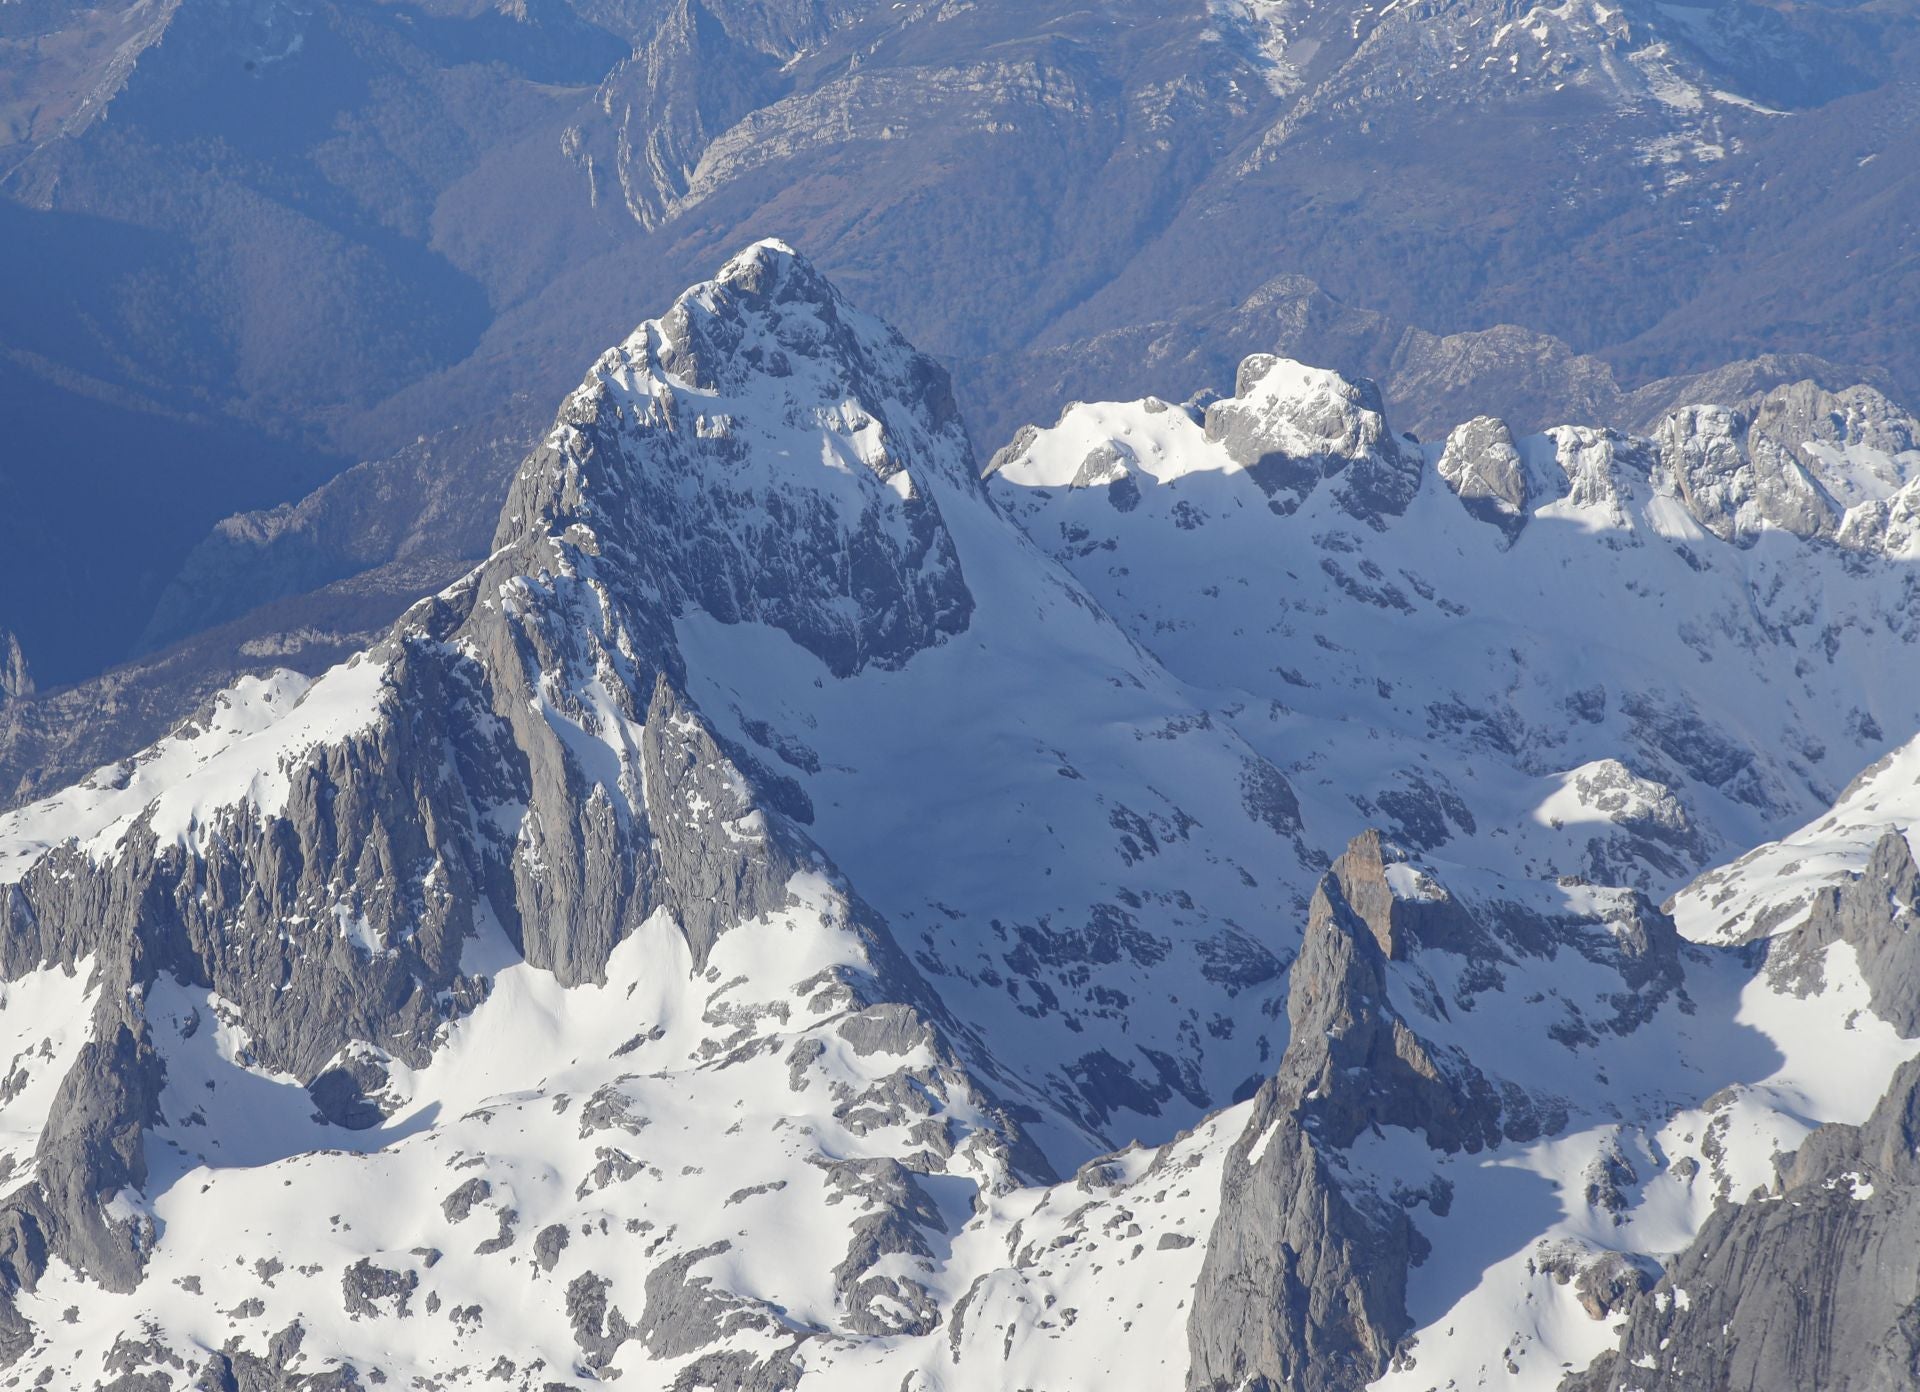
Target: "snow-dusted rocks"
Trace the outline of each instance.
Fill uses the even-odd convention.
[[[764,622],[787,633],[844,677],[868,664],[898,665],[920,649],[964,630],[973,604],[928,480],[971,481],[973,457],[944,372],[886,326],[854,309],[811,266],[775,242],[745,252],[601,359],[563,408],[556,431],[517,476],[496,543],[504,547],[542,530],[560,541],[575,524],[589,528],[616,584],[653,592],[670,614],[691,604],[724,622]]]
[[[1780,839],[1757,847],[1736,860],[1697,878],[1675,897],[1672,908],[1686,935],[1697,940],[1738,942],[1779,935],[1802,927],[1821,894],[1840,890],[1864,873],[1879,854],[1889,832],[1909,834],[1920,824],[1920,738],[1887,753],[1860,773],[1829,810]]]
[[[1688,407],[1669,414],[1656,431],[1662,462],[1684,503],[1703,527],[1721,539],[1749,546],[1766,530],[1781,530],[1800,537],[1830,537],[1851,548],[1891,555],[1905,550],[1904,542],[1887,525],[1893,518],[1911,515],[1916,499],[1908,484],[1920,478],[1920,451],[1913,442],[1917,425],[1878,393],[1862,386],[1833,394],[1804,382],[1772,389],[1739,411],[1724,407]]]
[[[1326,479],[1337,479],[1335,495],[1349,515],[1378,527],[1380,516],[1402,513],[1418,482],[1419,457],[1405,450],[1387,428],[1379,388],[1369,381],[1355,381],[1268,355],[1255,355],[1240,364],[1233,397],[1212,403],[1205,412],[1205,439],[1215,444],[1257,484],[1276,513],[1291,514]]]
[[[1672,1260],[1656,1286],[1633,1301],[1618,1346],[1565,1384],[1566,1392],[1659,1392],[1704,1386],[1754,1392],[1776,1387],[1893,1388],[1912,1386],[1920,1368],[1909,1319],[1920,1290],[1909,1255],[1920,1240],[1920,1060],[1902,1066],[1882,1102],[1862,1124],[1822,1126],[1782,1163],[1778,1181],[1743,1204],[1717,1209],[1694,1243]]]
[[[1,963],[15,981],[88,963],[92,1012],[6,1209],[11,1352],[70,1361],[56,1302],[84,1297],[90,1327],[160,1330],[124,1371],[173,1368],[195,1346],[217,1349],[215,1380],[245,1363],[458,1378],[463,1346],[509,1309],[489,1273],[528,1254],[555,1286],[526,1325],[501,1325],[502,1377],[541,1387],[555,1369],[784,1367],[800,1342],[929,1335],[944,1317],[941,1254],[977,1195],[1045,1177],[1147,1127],[1160,1139],[1229,1098],[1281,1044],[1269,1015],[1236,1030],[1228,1011],[1278,998],[1293,931],[1266,909],[1313,872],[1287,779],[1190,699],[988,503],[940,373],[779,246],[759,245],[602,361],[518,478],[489,561],[407,615],[382,645],[315,681],[248,682],[150,752],[0,823]],[[349,1196],[266,1213],[246,1192],[302,1188],[318,1151],[381,1171],[383,1201],[457,1222],[439,1178],[456,1157],[480,1157],[488,1231],[347,1242],[339,1260],[307,1261],[290,1299],[209,1280],[200,1233],[224,1207],[259,1213],[259,1261],[327,1249],[375,1221]],[[796,1105],[807,1116],[792,1172],[720,1160],[725,1192],[683,1189],[608,1217],[610,1187],[705,1170],[706,1151],[686,1141],[670,1162],[631,1141],[677,1104],[704,1136],[740,1068],[770,1102],[739,1152],[759,1156]],[[824,1224],[792,1255],[820,1285],[808,1308],[725,1210],[756,1201]],[[577,1107],[583,1148],[563,1163],[529,1138],[524,1179],[486,1137],[494,1116],[560,1116]],[[355,1335],[359,1324],[432,1318],[452,1331],[389,1354]],[[680,1104],[626,1086],[642,1048],[656,1077],[685,1072]],[[645,1266],[594,1246],[589,1228],[619,1245],[657,1228]],[[585,1010],[592,992],[614,1015],[575,1040],[559,1021]],[[680,1208],[710,1211],[713,1231],[671,1235]],[[463,1050],[498,1062],[463,1074]]]
[[[1501,529],[1511,541],[1525,525],[1528,499],[1527,479],[1523,461],[1505,422],[1489,417],[1481,417],[1460,425],[1449,435],[1436,467],[1439,477],[1458,495],[1470,514]]]
[[[0,1349],[22,1382],[116,1388],[588,1387],[883,1390],[1437,1387],[1499,1377],[1541,1392],[1626,1338],[1633,1359],[1679,1302],[1644,1292],[1678,1251],[1716,1262],[1721,1219],[1822,1123],[1860,1124],[1915,1049],[1911,745],[1834,800],[1831,785],[1918,727],[1911,560],[1889,548],[1914,490],[1899,424],[1867,398],[1786,393],[1741,414],[1681,413],[1660,442],[1575,426],[1523,439],[1483,416],[1432,449],[1395,436],[1372,387],[1267,356],[1249,360],[1232,399],[1080,405],[1001,453],[983,484],[940,371],[779,244],[760,243],[600,359],[518,475],[488,560],[404,617],[382,643],[320,677],[244,681],[154,747],[0,823]],[[1817,528],[1784,526],[1754,461],[1764,455],[1842,507]],[[1813,821],[1705,879],[1698,869]],[[1859,1250],[1836,1239],[1821,1270],[1850,1270]]]
[[[935,506],[914,490],[925,469],[975,490],[969,452],[937,369],[846,305],[791,252],[760,246],[604,362],[522,476],[487,565],[407,616],[382,646],[312,684],[250,684],[153,752],[0,826],[2,952],[9,978],[93,963],[94,1019],[34,1142],[29,1182],[8,1200],[13,1352],[36,1338],[20,1308],[45,1281],[81,1276],[115,1292],[139,1290],[166,1223],[150,1206],[196,1164],[221,1169],[241,1129],[266,1133],[240,1146],[243,1167],[282,1163],[332,1135],[378,1151],[441,1109],[424,1078],[515,957],[566,987],[605,980],[616,950],[656,921],[684,944],[685,961],[664,969],[699,978],[730,929],[774,921],[828,945],[771,1000],[748,1004],[732,982],[709,992],[709,1037],[683,1045],[698,1062],[746,1047],[758,1019],[786,1019],[792,991],[827,1019],[877,1003],[943,1018],[904,954],[800,830],[805,795],[722,747],[684,694],[671,621],[694,603],[727,622],[767,618],[843,672],[892,663],[965,628],[968,597]],[[858,1135],[937,1116],[932,1078],[842,1096]],[[961,1068],[930,1025],[853,1044],[855,1055],[925,1054]],[[877,1153],[950,1156],[966,1137],[942,1121],[907,1150]],[[360,1279],[348,1313],[386,1312],[378,1297],[400,1276]],[[1005,1154],[1027,1147],[1012,1119],[995,1112]],[[511,1248],[519,1219],[503,1210],[495,1249]],[[875,1307],[881,1296],[849,1286],[842,1299]],[[870,1259],[850,1260],[845,1281],[863,1280]],[[485,1047],[517,1049],[511,1027]],[[204,1071],[207,1097],[182,1088]]]
[[[1724,407],[1688,407],[1665,418],[1658,432],[1662,463],[1671,472],[1683,502],[1701,525],[1721,540],[1750,543],[1758,533],[1772,527],[1803,538],[1830,533],[1835,519],[1828,500],[1799,462],[1765,437],[1748,444],[1745,419]]]
[[[1247,398],[1213,402],[1201,420],[1156,402],[1075,404],[1050,429],[1026,431],[996,459],[989,483],[999,503],[1177,675],[1215,693],[1223,716],[1290,780],[1322,845],[1376,823],[1407,843],[1509,873],[1579,874],[1668,893],[1697,871],[1822,810],[1853,771],[1886,750],[1886,732],[1920,725],[1920,699],[1896,676],[1915,660],[1920,577],[1902,549],[1854,545],[1849,531],[1905,505],[1906,491],[1790,529],[1757,481],[1756,456],[1811,479],[1779,442],[1796,418],[1777,394],[1765,436],[1724,410],[1677,412],[1659,442],[1578,426],[1518,440],[1492,417],[1464,423],[1438,448],[1398,443],[1360,385],[1257,356],[1241,375]],[[1862,414],[1854,437],[1844,412],[1820,416],[1828,440],[1796,446],[1824,470],[1819,451],[1891,487],[1910,466],[1883,449],[1905,438],[1881,416]],[[1305,461],[1277,510],[1260,475],[1277,460]],[[1346,477],[1392,480],[1391,506],[1359,506]]]

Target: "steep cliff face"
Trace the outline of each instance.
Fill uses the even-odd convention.
[[[310,684],[288,677],[242,684],[153,750],[5,823],[2,969],[9,980],[89,972],[94,1014],[8,1204],[12,1353],[34,1341],[17,1304],[58,1260],[110,1292],[136,1289],[164,1224],[151,1211],[156,1154],[189,1155],[201,1109],[181,1095],[203,1011],[239,1043],[228,1088],[256,1074],[305,1088],[313,1125],[378,1136],[447,1043],[491,995],[508,960],[548,973],[561,988],[606,982],[612,955],[651,922],[671,923],[697,979],[729,930],[786,918],[841,946],[823,956],[805,993],[826,1019],[879,1004],[904,1013],[857,1053],[932,1051],[962,1093],[974,1087],[942,1038],[944,1014],[876,915],[854,897],[752,764],[737,763],[687,697],[672,621],[696,604],[726,623],[758,619],[783,630],[841,674],[892,664],[964,630],[971,601],[936,505],[914,489],[924,469],[973,486],[966,443],[940,371],[851,307],[784,247],[755,247],[601,363],[520,475],[487,564],[406,616],[383,644]],[[1044,1173],[1011,1119],[999,1114],[996,1145]],[[941,1126],[935,1150],[949,1154],[962,1134]],[[862,1280],[869,1258],[849,1259],[844,1281]],[[903,1103],[877,1100],[871,1127]]]
[[[1301,955],[1293,965],[1288,1009],[1292,1041],[1275,1076],[1256,1095],[1245,1132],[1226,1159],[1220,1208],[1192,1305],[1190,1385],[1197,1388],[1256,1386],[1360,1387],[1383,1372],[1412,1325],[1406,1309],[1406,1272],[1427,1250],[1407,1211],[1342,1187],[1330,1153],[1350,1146],[1361,1133],[1386,1124],[1420,1132],[1429,1145],[1450,1151],[1499,1139],[1498,1106],[1484,1078],[1462,1059],[1440,1061],[1387,1002],[1386,962],[1408,954],[1406,918],[1384,874],[1378,835],[1367,835],[1337,860],[1313,898]]]
[[[1820,988],[1824,962],[1837,944],[1851,948],[1855,966],[1868,987],[1872,1010],[1906,1038],[1920,1037],[1920,949],[1913,941],[1912,929],[1920,918],[1920,873],[1905,829],[1889,827],[1882,832],[1858,873],[1815,892],[1804,923],[1767,941],[1769,971],[1806,991]]]
[[[783,246],[746,251],[600,360],[516,478],[487,561],[405,615],[380,644],[310,682],[287,673],[242,682],[150,750],[0,821],[0,971],[22,991],[79,994],[84,1017],[20,1071],[38,1110],[9,1147],[8,1350],[17,1357],[65,1358],[59,1300],[84,1305],[92,1327],[158,1331],[115,1357],[128,1377],[175,1367],[199,1320],[223,1324],[214,1382],[263,1367],[384,1370],[349,1328],[364,1319],[504,1309],[487,1261],[436,1269],[452,1229],[489,1196],[498,1230],[473,1255],[510,1254],[537,1217],[536,1264],[567,1281],[532,1313],[534,1357],[500,1325],[499,1352],[521,1383],[562,1358],[598,1371],[629,1357],[685,1364],[685,1377],[787,1378],[796,1347],[834,1330],[857,1341],[928,1335],[944,1317],[943,1254],[970,1206],[1088,1156],[1122,1125],[1170,1130],[1225,1097],[1274,1046],[1265,1033],[1195,1028],[1191,1011],[1276,994],[1293,934],[1250,911],[1314,871],[1288,781],[1191,700],[999,516],[984,494],[944,374]],[[428,1197],[448,1164],[489,1157],[416,1239],[358,1245],[343,1269],[308,1261],[252,1294],[209,1277],[204,1245],[223,1194],[255,1216],[233,1255],[268,1263],[313,1244],[314,1207],[268,1211],[237,1196],[257,1178],[307,1165],[373,1165],[397,1194]],[[693,1150],[671,1167],[631,1142],[674,1108],[695,1116],[724,1087],[749,1119],[708,1182]],[[796,1264],[727,1225],[726,1207],[755,1198],[817,1234]],[[1056,864],[1006,851],[1006,789],[1034,804],[1030,827],[1074,843]],[[695,1270],[735,1249],[807,1305],[771,1300],[756,1275]],[[579,1144],[561,1153],[528,1138],[579,1099]],[[453,1353],[430,1340],[391,1365],[455,1376]],[[610,1186],[672,1180],[661,1193],[626,1192],[609,1227]],[[848,882],[843,855],[886,901],[884,912]],[[243,1325],[266,1307],[278,1322],[265,1345]],[[644,1264],[609,1250],[650,1231]],[[777,1143],[796,1106],[812,1140]],[[643,1048],[654,1062],[645,1084],[621,1060]]]
[[[1463,902],[1403,852],[1368,831],[1350,845],[1315,891],[1301,954],[1290,972],[1290,1042],[1277,1070],[1254,1097],[1244,1130],[1225,1157],[1221,1193],[1189,1317],[1190,1387],[1360,1389],[1395,1368],[1416,1368],[1413,1274],[1435,1254],[1436,1221],[1450,1216],[1456,1181],[1445,1174],[1449,1162],[1522,1147],[1569,1130],[1596,1101],[1571,1096],[1580,1050],[1601,1037],[1665,1032],[1689,1009],[1680,944],[1669,919],[1632,898],[1558,913],[1504,898]],[[1545,1002],[1511,976],[1532,976],[1528,959],[1564,955],[1600,968],[1589,978],[1561,969],[1557,1020],[1539,1032],[1542,1068],[1489,1054],[1453,1014],[1475,1011],[1480,992],[1498,993],[1498,1009],[1531,1011]],[[1602,1253],[1574,1251],[1560,1258],[1568,1275],[1608,1260]],[[1388,1133],[1405,1140],[1369,1153]]]
[[[17,638],[10,632],[0,631],[0,703],[25,697],[33,694],[34,684]]]
[[[1775,388],[1740,407],[1688,407],[1669,414],[1656,431],[1662,461],[1683,501],[1703,527],[1721,539],[1750,547],[1769,529],[1803,537],[1835,538],[1846,548],[1876,553],[1903,549],[1898,533],[1887,533],[1882,511],[1911,513],[1914,495],[1905,486],[1920,476],[1920,454],[1914,443],[1914,422],[1878,392],[1862,386],[1835,394],[1803,382]]]
[[[1648,1391],[1702,1385],[1746,1390],[1790,1386],[1889,1389],[1911,1385],[1920,1364],[1910,1322],[1920,1291],[1903,1256],[1920,1232],[1920,1064],[1908,1058],[1864,1121],[1820,1127],[1777,1156],[1773,1172],[1739,1204],[1719,1206],[1691,1242],[1671,1257],[1659,1282],[1631,1301],[1616,1344],[1564,1384],[1570,1392]],[[1920,1035],[1911,940],[1920,881],[1904,821],[1914,802],[1914,784],[1897,776],[1912,753],[1907,749],[1870,772],[1834,813],[1775,853],[1753,856],[1696,892],[1700,898],[1724,899],[1730,888],[1747,893],[1789,846],[1805,859],[1774,891],[1773,914],[1755,914],[1755,928],[1764,933],[1765,971],[1777,988],[1806,998],[1831,990],[1836,975],[1848,976],[1866,1007],[1904,1040]],[[1866,817],[1878,835],[1849,846],[1851,818]]]
[[[515,478],[495,546],[508,548],[543,534],[596,559],[590,569],[625,597],[646,598],[662,618],[696,607],[724,623],[756,622],[779,628],[844,678],[871,663],[891,667],[965,629],[973,603],[927,476],[970,485],[973,457],[944,372],[890,329],[853,308],[812,267],[776,243],[749,252],[601,359],[563,408],[559,428]],[[576,526],[592,537],[591,554],[567,535]]]
[[[1920,1234],[1920,1062],[1909,1062],[1896,1074],[1885,1098],[1863,1124],[1823,1126],[1781,1163],[1777,1182],[1740,1205],[1719,1208],[1690,1246],[1671,1261],[1658,1283],[1632,1302],[1617,1348],[1562,1384],[1566,1392],[1662,1392],[1672,1388],[1708,1386],[1745,1392],[1795,1385],[1855,1390],[1907,1388],[1920,1374],[1920,1348],[1911,1322],[1920,1291],[1909,1256]]]
[[[0,1339],[22,1381],[113,1387],[585,1386],[619,1377],[668,1388],[1381,1388],[1402,1392],[1503,1377],[1534,1390],[1659,1326],[1661,1264],[1714,1261],[1733,1206],[1799,1147],[1809,1176],[1869,1162],[1844,1143],[1912,1054],[1915,748],[1892,751],[1835,801],[1824,784],[1913,721],[1911,556],[1887,522],[1912,492],[1896,429],[1864,400],[1788,393],[1740,427],[1689,414],[1697,456],[1597,428],[1526,438],[1483,416],[1431,447],[1397,436],[1369,385],[1263,356],[1226,400],[1076,406],[979,473],[942,372],[780,243],[757,243],[598,359],[516,475],[488,557],[333,669],[242,680],[146,751],[0,819]],[[1764,435],[1838,506],[1840,521],[1801,533],[1751,509]],[[1828,1274],[1881,1251],[1844,1224],[1800,1247]],[[1697,881],[1692,871],[1813,808],[1814,821]]]

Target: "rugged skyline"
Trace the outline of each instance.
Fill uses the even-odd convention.
[[[4,1352],[22,1372],[78,1386],[359,1387],[399,1379],[550,1389],[621,1377],[657,1387],[1426,1387],[1498,1374],[1525,1388],[1634,1378],[1894,1376],[1901,1303],[1832,1309],[1816,1354],[1766,1344],[1763,1272],[1815,1269],[1842,1283],[1911,1220],[1900,1163],[1860,1169],[1911,1085],[1913,857],[1916,454],[1877,447],[1912,423],[1856,411],[1857,431],[1788,448],[1765,422],[1845,413],[1795,387],[1746,414],[1688,409],[1646,439],[1575,427],[1528,437],[1484,416],[1421,448],[1393,432],[1375,388],[1267,355],[1246,360],[1232,398],[1083,405],[980,467],[945,373],[786,246],[749,248],[603,355],[517,471],[487,559],[321,678],[247,678],[154,748],[0,818],[9,1073]],[[1864,1222],[1804,1231],[1732,1213],[1821,1122],[1785,1185],[1843,1187]],[[1679,1290],[1710,1279],[1724,1338],[1668,1339]]]
[[[45,687],[76,681],[274,601],[363,574],[352,599],[326,594],[267,624],[291,650],[304,630],[366,634],[365,595],[394,611],[480,555],[512,466],[591,355],[751,239],[782,235],[946,364],[983,451],[1075,399],[1226,390],[1241,356],[1267,350],[1381,381],[1403,427],[1423,434],[1491,408],[1528,430],[1564,423],[1647,428],[1664,409],[1811,377],[1832,390],[1867,380],[1910,404],[1920,385],[1912,349],[1912,10],[1901,4],[1509,7],[1497,4],[1115,3],[1061,13],[1024,4],[549,3],[511,6],[219,0],[86,6],[65,0],[15,6],[0,28],[0,213],[9,245],[0,332],[11,433],[0,613]],[[349,463],[376,460],[376,472],[282,514],[221,518],[291,502]],[[69,546],[57,519],[76,485],[91,494],[90,548]],[[1657,380],[1761,362],[1682,387]],[[230,639],[210,659],[249,665]]]
[[[1227,0],[1185,6],[654,0],[28,0],[0,8],[0,1066],[0,1383],[105,1392],[657,1388],[664,1392],[1360,1392],[1892,1391],[1920,1384],[1914,1098],[1920,1093],[1920,381],[1914,359],[1912,4]]]

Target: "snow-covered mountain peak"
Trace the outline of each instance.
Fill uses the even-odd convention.
[[[1233,396],[1214,400],[1201,411],[1147,398],[1122,424],[1106,406],[1079,403],[1069,408],[1052,431],[1025,430],[993,460],[988,472],[1025,487],[1046,489],[1106,486],[1117,509],[1138,497],[1138,482],[1125,476],[1139,471],[1149,483],[1170,484],[1186,476],[1210,473],[1244,475],[1276,514],[1289,515],[1326,482],[1343,511],[1377,529],[1383,516],[1400,514],[1416,490],[1422,466],[1419,454],[1392,436],[1377,385],[1269,354],[1254,354],[1240,363]]]
[[[241,1190],[325,1152],[389,1175],[414,1219],[369,1233],[355,1260],[323,1276],[333,1317],[299,1294],[275,1345],[236,1336],[222,1356],[286,1365],[308,1330],[313,1361],[367,1359],[344,1329],[364,1317],[409,1315],[409,1296],[472,1208],[487,1205],[499,1231],[471,1251],[480,1260],[514,1249],[523,1221],[543,1223],[531,1265],[560,1279],[523,1325],[480,1266],[465,1267],[463,1309],[492,1308],[505,1361],[598,1375],[633,1341],[657,1359],[693,1356],[741,1329],[781,1342],[928,1332],[938,1312],[924,1281],[937,1236],[960,1222],[974,1196],[1048,1174],[1048,1163],[975,1069],[987,1052],[934,995],[890,929],[809,833],[809,794],[750,751],[819,771],[801,738],[744,715],[726,732],[694,698],[676,623],[697,618],[783,642],[816,672],[892,671],[964,628],[970,603],[934,492],[1006,531],[983,500],[938,370],[845,303],[797,256],[762,245],[605,357],[520,474],[489,560],[405,616],[382,644],[313,681],[248,681],[159,748],[0,823],[0,966],[34,1001],[81,1003],[91,1017],[46,1043],[46,1082],[6,1148],[15,1183],[0,1216],[16,1243],[0,1270],[0,1355],[48,1345],[48,1302],[125,1294],[174,1348],[216,1312],[191,1269],[207,1219],[190,1195]],[[787,1259],[776,1302],[746,1273],[702,1274],[684,1319],[655,1295],[745,1235],[725,1209],[753,1198],[814,1224],[815,1237]],[[686,1145],[674,1162],[633,1138],[681,1108],[683,1132],[719,1088],[738,1098],[732,1139]],[[264,1251],[310,1248],[325,1201],[274,1215],[252,1208]],[[398,1362],[445,1373],[458,1365],[430,1341]],[[649,1277],[611,1249],[652,1230]],[[442,1194],[447,1169],[475,1162],[484,1172]],[[992,1088],[1035,1086],[1004,1071]],[[657,1183],[677,1194],[651,1215]]]
[[[1019,437],[981,484],[939,371],[783,245],[758,243],[601,358],[517,478],[491,557],[319,679],[249,680],[150,752],[0,821],[0,1041],[14,1041],[0,1101],[0,1358],[148,1387],[583,1386],[936,1392],[972,1386],[1430,1388],[1506,1374],[1541,1392],[1600,1351],[1653,1270],[1821,1121],[1858,1121],[1920,1039],[1920,871],[1909,842],[1913,747],[1861,778],[1821,824],[1776,846],[1679,896],[1782,929],[1766,950],[1685,940],[1657,901],[1711,862],[1804,820],[1853,769],[1920,724],[1911,560],[1750,513],[1767,448],[1826,493],[1830,446],[1884,517],[1914,488],[1884,412],[1783,401],[1771,415],[1693,412],[1654,441],[1582,426],[1526,437],[1479,416],[1430,449],[1399,439],[1372,385],[1262,354],[1214,404],[1086,403]],[[1796,882],[1809,836],[1838,846],[1818,884]]]
[[[542,535],[570,556],[605,552],[608,562],[586,568],[605,583],[660,595],[668,614],[695,606],[726,623],[761,619],[781,628],[843,675],[870,663],[891,664],[965,629],[972,602],[930,482],[937,478],[965,495],[978,493],[972,454],[945,372],[886,325],[854,308],[809,262],[779,242],[756,243],[602,357],[562,409],[558,425],[517,476],[495,542],[502,547]],[[585,574],[571,558],[553,563]]]
[[[1340,477],[1334,493],[1348,512],[1378,527],[1380,515],[1400,513],[1418,484],[1419,455],[1403,448],[1390,432],[1378,386],[1364,379],[1355,380],[1263,353],[1244,359],[1236,375],[1235,396],[1212,403],[1205,412],[1205,435],[1258,484],[1275,512],[1290,513],[1324,480]]]

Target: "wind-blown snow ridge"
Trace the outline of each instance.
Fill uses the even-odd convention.
[[[0,886],[12,880],[51,847],[73,840],[94,859],[105,859],[128,829],[142,822],[163,842],[204,835],[218,812],[247,806],[268,817],[285,809],[288,767],[316,745],[336,741],[365,728],[378,715],[381,669],[377,662],[361,660],[345,664],[313,682],[286,670],[262,678],[248,677],[215,698],[204,722],[190,722],[167,739],[122,764],[105,767],[74,788],[0,818]]]
[[[1829,811],[1780,841],[1769,843],[1691,882],[1673,903],[1676,920],[1689,936],[1701,940],[1735,941],[1783,933],[1800,924],[1819,890],[1847,881],[1865,868],[1877,844],[1890,832],[1903,835],[1915,855],[1920,856],[1920,740],[1912,741],[1885,755],[1858,776]]]

